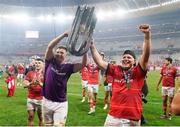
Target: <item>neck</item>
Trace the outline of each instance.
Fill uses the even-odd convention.
[[[41,71],[41,69],[37,69],[34,71],[39,72]]]
[[[56,62],[59,64],[64,64],[65,61],[63,60],[61,61],[56,59]]]
[[[167,67],[171,67],[172,65],[173,64],[169,64],[168,66],[167,64]]]
[[[122,69],[126,71],[130,69],[131,68],[133,67],[122,67]]]

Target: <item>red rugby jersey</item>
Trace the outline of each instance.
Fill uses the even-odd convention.
[[[113,77],[110,75],[106,75],[105,77],[105,81],[108,83],[112,83],[113,81]]]
[[[42,90],[42,86],[39,85],[41,84],[34,84],[32,83],[28,89],[28,98],[33,99],[41,100],[43,97],[41,94]],[[41,82],[43,82],[43,75],[42,74],[40,75],[36,72],[32,71],[28,72],[25,79],[29,81],[30,82],[34,79],[39,77],[40,76],[41,76]]]
[[[18,70],[18,74],[23,74],[24,72],[24,66],[19,64],[17,68]]]
[[[12,74],[13,74],[15,70],[14,68],[15,67],[11,65],[11,66],[8,67],[8,71]]]
[[[175,87],[175,79],[177,75],[177,68],[173,67],[168,67],[164,66],[164,68],[163,66],[161,70],[162,80],[162,86],[167,87]]]
[[[85,68],[81,69],[81,76],[82,80],[87,81],[88,79],[88,68],[87,67],[83,67]]]
[[[97,65],[93,64],[88,64],[88,76],[89,74],[88,84],[98,84],[99,74],[100,69]]]
[[[12,89],[15,88],[16,84],[15,80],[16,80],[14,76],[8,76],[5,81],[8,85],[8,89]]]
[[[123,72],[122,66],[110,64],[109,63],[107,71],[107,75],[111,75],[113,77],[112,90],[112,97],[110,103],[110,109],[109,114],[115,117],[128,119],[133,120],[139,120],[141,119],[142,109],[142,105],[141,90],[144,84],[144,80],[146,73],[146,71],[143,71],[139,64],[138,65],[130,69],[131,74],[130,72],[129,74],[131,85],[130,89],[127,88],[125,79],[124,72],[127,74],[127,70]]]

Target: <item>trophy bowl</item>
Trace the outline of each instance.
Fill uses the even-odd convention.
[[[94,13],[95,7],[83,6],[78,6],[75,17],[72,24],[71,31],[68,37],[67,42],[67,48],[69,52],[73,55],[77,56],[81,56],[87,52],[88,52],[92,38],[93,32],[94,31],[97,20],[97,19]]]

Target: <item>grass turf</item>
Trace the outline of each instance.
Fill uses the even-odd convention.
[[[103,110],[104,85],[99,86],[98,100],[96,109],[96,113],[93,115],[87,115],[89,108],[87,100],[87,97],[85,103],[81,103],[81,87],[80,76],[79,74],[76,74],[72,75],[68,83],[68,99],[69,105],[68,116],[66,124],[68,126],[103,126],[108,110]],[[15,96],[13,97],[6,97],[7,93],[7,90],[6,85],[4,81],[4,78],[0,78],[0,125],[3,126],[26,126],[27,124],[26,98],[27,93],[27,89],[25,89],[21,87],[17,87],[16,89]],[[180,125],[180,116],[173,116],[172,120],[171,121],[164,119],[160,119],[160,115],[162,114],[162,106],[161,91],[156,91],[156,85],[159,79],[159,72],[155,71],[153,71],[148,74],[148,79],[149,93],[147,98],[148,102],[147,104],[144,104],[144,113],[143,113],[148,123],[143,126],[176,126]],[[36,115],[34,122],[36,126],[37,124],[38,126],[38,120]]]

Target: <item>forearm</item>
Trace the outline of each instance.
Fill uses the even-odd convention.
[[[87,53],[83,55],[82,61],[82,65],[83,67],[82,68],[86,66],[87,65],[88,57]]]
[[[53,49],[65,36],[64,32],[63,34],[60,35],[51,41],[50,42],[48,45],[49,50],[50,49]]]
[[[87,65],[87,54],[88,53],[84,54],[82,58],[82,62],[80,63],[78,63],[74,64],[73,72],[76,73],[74,72],[78,72]]]
[[[26,88],[30,86],[30,82],[27,80],[25,80],[24,83],[24,88]]]
[[[149,32],[150,33],[145,33],[143,47],[143,54],[142,55],[144,63],[147,63],[148,62],[151,50],[151,33]]]
[[[103,61],[102,57],[99,53],[94,44],[92,44],[90,48],[93,59],[98,66],[102,69],[106,69],[107,68],[103,67]],[[105,62],[105,61],[104,60],[104,62]]]
[[[58,36],[58,37],[54,39],[49,43],[47,48],[46,51],[45,55],[45,59],[51,59],[53,56],[53,48],[67,35],[64,33]]]
[[[158,88],[162,80],[162,76],[161,76],[157,85]]]

